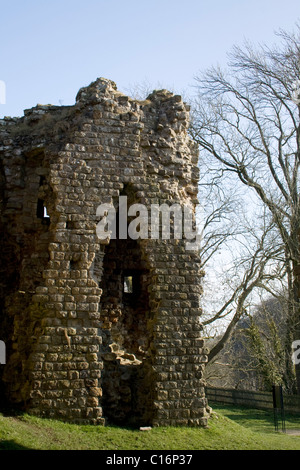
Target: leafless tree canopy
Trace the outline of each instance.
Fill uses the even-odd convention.
[[[203,248],[204,261],[209,259],[224,240],[234,239],[244,248],[242,256],[235,258],[235,269],[240,274],[239,280],[228,294],[222,306],[206,318],[208,324],[232,311],[232,319],[222,339],[211,351],[211,358],[218,354],[231,334],[234,326],[245,311],[247,299],[254,289],[261,288],[276,295],[273,288],[275,281],[285,281],[288,286],[289,317],[290,329],[295,339],[300,338],[299,283],[295,274],[299,261],[300,203],[299,196],[300,132],[299,122],[300,99],[300,30],[298,25],[295,33],[290,34],[282,31],[278,33],[281,45],[273,48],[265,46],[255,49],[249,44],[234,48],[229,56],[228,70],[224,71],[217,67],[213,67],[196,78],[197,96],[194,104],[191,132],[200,149],[200,159],[202,171],[202,184],[210,193],[209,201],[219,201],[219,205],[205,214]],[[218,233],[215,222],[218,215],[223,221],[223,228],[227,226],[227,230]],[[300,390],[300,377],[298,383]]]

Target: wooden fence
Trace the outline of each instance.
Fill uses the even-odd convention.
[[[273,409],[273,398],[272,391],[268,392],[258,392],[241,390],[220,388],[210,387],[206,387],[206,397],[209,403],[229,404],[234,405],[246,406],[258,409],[269,410]],[[283,396],[284,407],[285,411],[292,413],[300,413],[300,396],[292,395],[294,396],[287,395]]]

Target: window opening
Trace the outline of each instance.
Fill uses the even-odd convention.
[[[133,276],[125,276],[124,278],[124,282],[123,289],[124,293],[133,293]]]
[[[47,212],[46,205],[45,207],[44,202],[42,199],[38,199],[37,206],[37,218],[42,219],[43,223],[44,223],[47,225],[49,225],[50,221],[50,217]]]

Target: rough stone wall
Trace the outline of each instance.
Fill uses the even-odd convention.
[[[197,150],[187,135],[189,109],[180,97],[163,90],[154,92],[143,102],[133,100],[119,92],[112,81],[100,79],[78,92],[75,106],[38,106],[24,112],[24,117],[0,119],[0,184],[1,236],[0,293],[0,338],[6,342],[7,362],[1,378],[2,387],[11,402],[25,406],[30,413],[81,423],[103,424],[107,422],[140,425],[206,425],[208,416],[202,376],[207,354],[201,335],[200,313],[201,276],[198,252],[186,250],[185,240],[136,239],[100,241],[96,232],[96,210],[100,203],[112,203],[117,207],[119,195],[128,195],[128,200],[146,205],[178,202],[194,207],[196,202],[198,177]],[[130,275],[134,284],[132,295],[124,290],[125,275]]]

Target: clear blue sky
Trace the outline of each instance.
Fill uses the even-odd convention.
[[[0,28],[1,33],[0,50],[0,79],[6,83],[6,104],[0,104],[0,116],[22,116],[24,109],[32,107],[38,103],[47,104],[73,104],[79,88],[87,85],[99,76],[115,80],[120,91],[126,92],[136,84],[148,81],[155,88],[158,83],[179,93],[194,85],[194,76],[200,71],[216,63],[225,64],[226,55],[234,44],[242,44],[245,38],[254,44],[263,43],[272,44],[277,40],[274,32],[281,28],[292,32],[300,17],[299,0],[79,0],[0,0]]]

